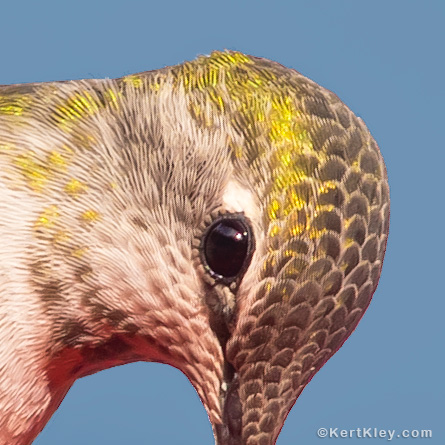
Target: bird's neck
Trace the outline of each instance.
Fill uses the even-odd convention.
[[[127,339],[117,334],[111,334],[108,339],[97,345],[89,343],[55,350],[54,354],[41,350],[39,338],[31,332],[27,335],[19,330],[24,325],[10,324],[10,332],[16,336],[1,335],[3,341],[0,347],[0,356],[8,356],[8,359],[3,360],[0,375],[0,444],[17,445],[29,445],[41,431],[57,408],[76,379],[110,367],[139,360],[133,352],[137,346],[133,344],[137,339]],[[38,335],[45,335],[42,329]],[[47,346],[52,343],[49,338]]]
[[[33,315],[33,320],[26,319],[28,314],[24,309],[8,303],[8,298],[3,295],[2,308],[2,313],[0,317],[0,415],[0,443],[11,445],[28,445],[42,429],[59,405],[72,383],[68,381],[55,385],[51,382],[50,377],[46,371],[48,359],[42,352],[49,343],[50,334],[44,321],[44,315],[38,311],[38,306],[33,306],[29,300],[30,310]]]
[[[0,444],[17,445],[29,445],[44,427],[61,402],[74,381],[79,377],[96,372],[109,367],[137,360],[133,352],[133,345],[104,324],[97,337],[79,337],[71,344],[61,341],[60,326],[69,326],[69,318],[63,311],[58,313],[58,324],[54,323],[54,313],[50,314],[36,294],[31,282],[22,276],[25,269],[17,263],[17,267],[9,267],[9,275],[0,278],[0,362]]]

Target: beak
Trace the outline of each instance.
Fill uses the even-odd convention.
[[[222,402],[223,407],[222,412],[222,417],[223,423],[214,426],[216,445],[242,445],[242,405],[240,400],[238,375],[234,373],[232,380],[228,385],[224,398]]]

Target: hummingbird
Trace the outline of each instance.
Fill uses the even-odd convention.
[[[233,51],[216,52],[179,65],[113,79],[95,79],[0,86],[0,444],[27,445],[34,441],[77,379],[114,366],[139,361],[163,362],[181,370],[195,388],[207,412],[217,445],[274,445],[289,412],[306,385],[351,334],[368,307],[380,277],[389,228],[389,189],[385,165],[377,145],[364,123],[337,96],[292,69],[269,60]]]

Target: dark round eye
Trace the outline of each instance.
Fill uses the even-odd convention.
[[[223,278],[227,281],[233,281],[240,273],[244,271],[250,261],[253,248],[253,238],[250,226],[242,215],[231,215],[222,217],[213,223],[208,229],[204,236],[202,248],[203,257],[205,264],[210,273],[217,278]]]

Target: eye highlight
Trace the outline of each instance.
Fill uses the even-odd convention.
[[[242,214],[227,214],[221,216],[208,227],[203,236],[201,244],[201,257],[204,266],[211,276],[217,280],[228,284],[234,281],[244,273],[250,263],[251,258],[254,250],[254,238],[250,223]]]

